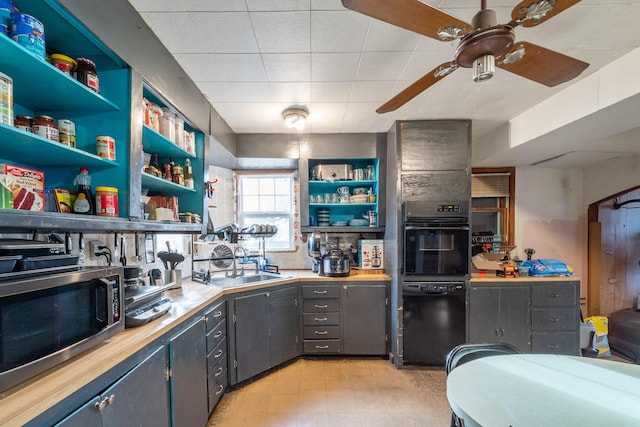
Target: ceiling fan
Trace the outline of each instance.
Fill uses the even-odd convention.
[[[417,0],[342,0],[342,4],[347,8],[380,20],[441,41],[449,41],[460,39],[453,61],[441,64],[381,106],[375,111],[382,113],[394,111],[437,82],[459,68],[472,68],[474,81],[484,81],[492,77],[496,66],[547,86],[555,86],[577,77],[589,64],[562,54],[525,41],[515,42],[514,28],[518,26],[531,27],[542,23],[579,2],[581,0],[523,0],[512,10],[510,23],[498,25],[495,11],[486,8],[486,0],[481,0],[481,9],[473,18],[471,24],[458,19],[436,8]]]

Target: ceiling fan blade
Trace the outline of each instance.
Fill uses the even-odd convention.
[[[512,23],[519,24],[525,27],[530,27],[538,25],[548,20],[556,15],[580,2],[582,0],[524,0],[513,8],[511,16],[513,20]]]
[[[496,62],[496,66],[542,84],[552,87],[571,80],[576,77],[589,66],[589,64],[579,60],[528,42],[517,42],[511,50],[500,60]]]
[[[457,69],[458,65],[452,61],[440,65],[406,88],[394,97],[381,106],[375,111],[380,114],[381,114],[393,111],[402,106],[431,86]]]
[[[416,0],[342,0],[343,6],[352,10],[388,23],[438,40],[449,40],[467,33],[473,29],[471,25],[448,14],[438,9]]]

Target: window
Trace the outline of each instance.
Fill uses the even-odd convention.
[[[493,252],[504,252],[513,247],[514,237],[514,206],[515,168],[483,168],[472,170],[472,216],[471,220],[474,248],[474,253],[481,250],[485,250]]]
[[[241,228],[250,227],[255,224],[277,226],[277,233],[272,237],[267,239],[266,246],[268,250],[294,250],[294,244],[293,240],[294,232],[294,172],[283,172],[242,173],[238,172],[238,185],[237,210],[238,222]],[[244,242],[247,248],[254,251],[260,249],[260,239],[247,238]]]

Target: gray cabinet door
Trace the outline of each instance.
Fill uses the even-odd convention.
[[[469,341],[473,343],[484,342],[506,342],[514,345],[524,352],[530,352],[529,309],[529,286],[515,287],[508,287],[473,286],[470,288],[468,313],[469,331]]]
[[[353,355],[381,355],[387,352],[387,302],[386,284],[365,284],[344,285],[342,295],[343,317],[343,353]]]
[[[269,303],[265,293],[256,294],[234,298],[235,330],[236,381],[241,382],[268,369],[270,365],[270,352],[268,319]]]
[[[167,381],[165,377],[167,365],[166,351],[163,345],[134,368],[117,381],[101,395],[89,401],[85,405],[56,425],[58,427],[103,427],[140,426],[159,427],[171,425],[169,413],[169,391]]]
[[[269,312],[270,346],[270,367],[276,366],[296,357],[299,353],[298,329],[298,292],[296,286],[276,291],[268,292]]]
[[[530,322],[529,317],[530,295],[528,286],[518,287],[513,287],[507,286],[500,289],[500,302],[501,330],[502,338],[507,342],[512,344],[524,352],[530,352],[531,347],[530,340]]]
[[[205,336],[206,332],[204,316],[197,320],[198,321],[170,340],[169,346],[170,350],[171,382],[171,389],[173,416],[173,427],[191,427],[206,426],[208,417],[206,349]],[[124,423],[123,425],[138,425]]]

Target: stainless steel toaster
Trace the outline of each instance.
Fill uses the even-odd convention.
[[[314,180],[335,181],[348,180],[353,180],[353,166],[349,164],[320,164],[315,166],[311,170],[311,179]]]

